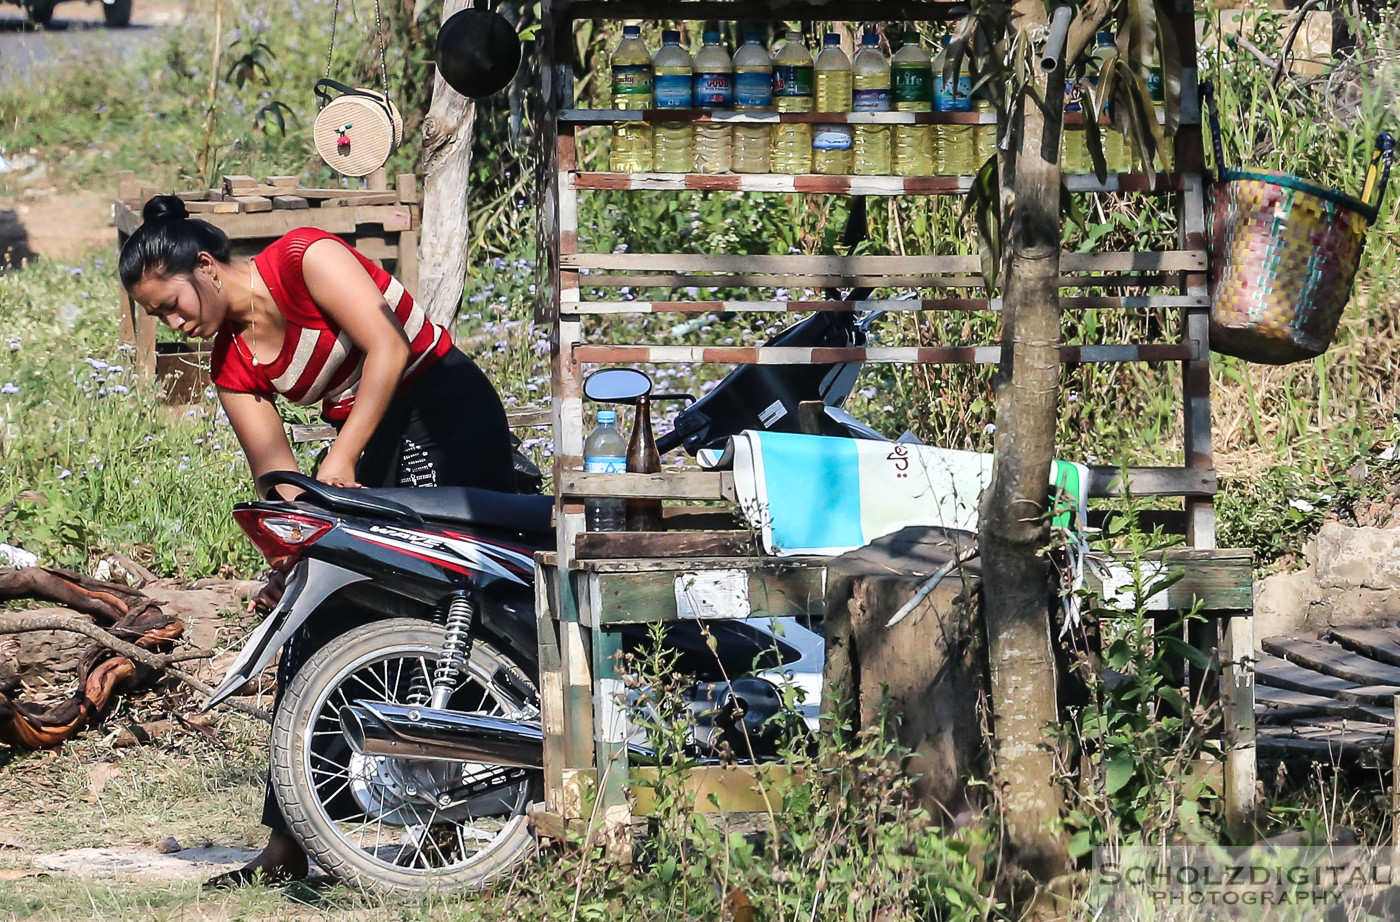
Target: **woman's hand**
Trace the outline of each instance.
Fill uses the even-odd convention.
[[[359,488],[363,486],[355,480],[353,466],[344,466],[328,456],[316,472],[316,479],[321,482],[332,486],[344,488]]]

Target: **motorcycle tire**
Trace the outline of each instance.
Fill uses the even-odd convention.
[[[28,18],[32,25],[46,27],[51,25],[57,0],[29,0],[25,5]]]
[[[289,828],[313,861],[328,873],[360,889],[385,893],[440,893],[485,887],[507,876],[533,855],[536,843],[528,821],[529,804],[540,794],[541,778],[537,771],[490,794],[488,800],[500,800],[499,815],[466,816],[466,837],[454,819],[433,824],[440,811],[424,781],[424,765],[433,782],[462,784],[491,775],[490,767],[444,760],[428,762],[355,755],[339,732],[338,707],[352,700],[381,697],[365,680],[366,675],[382,687],[382,700],[422,704],[446,631],[432,622],[401,618],[374,622],[350,631],[325,645],[301,667],[278,705],[271,736],[271,782]],[[480,711],[534,715],[533,684],[525,670],[479,639],[450,706]],[[456,843],[433,841],[448,827],[454,828]],[[399,770],[416,772],[400,787],[393,780]],[[410,814],[417,821],[428,808],[432,811],[424,823],[397,822]],[[360,815],[347,815],[346,801],[359,804]],[[468,840],[485,843],[468,855]],[[366,845],[369,823],[375,823],[372,842]],[[460,802],[465,805],[488,795],[472,795]],[[358,843],[346,830],[358,825]],[[330,770],[344,761],[344,773]]]
[[[104,23],[107,28],[124,28],[129,27],[132,13],[132,0],[114,0],[110,3],[103,3]]]

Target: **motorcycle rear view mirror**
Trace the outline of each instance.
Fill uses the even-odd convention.
[[[583,386],[584,395],[590,400],[606,403],[633,403],[639,398],[649,395],[652,388],[652,382],[648,375],[638,370],[629,368],[612,368],[595,371],[585,379]]]

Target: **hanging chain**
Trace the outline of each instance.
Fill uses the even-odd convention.
[[[385,101],[390,101],[386,55],[387,37],[383,27],[380,0],[374,0],[376,33],[379,39],[379,49],[381,65],[381,74]],[[330,79],[337,27],[340,0],[333,0],[332,19],[325,77]]]

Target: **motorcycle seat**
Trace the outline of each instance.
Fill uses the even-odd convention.
[[[511,494],[476,488],[447,486],[411,488],[369,488],[352,491],[358,496],[372,501],[376,499],[387,501],[386,512],[393,512],[393,506],[406,508],[427,520],[502,529],[515,532],[540,534],[551,532],[554,497],[545,495]]]
[[[505,493],[470,487],[373,488],[341,488],[328,485],[294,471],[275,471],[259,476],[257,484],[260,497],[269,497],[277,485],[287,484],[304,491],[298,499],[331,511],[350,515],[380,517],[398,522],[431,521],[498,529],[523,534],[546,535],[551,533],[554,498],[546,495]]]

